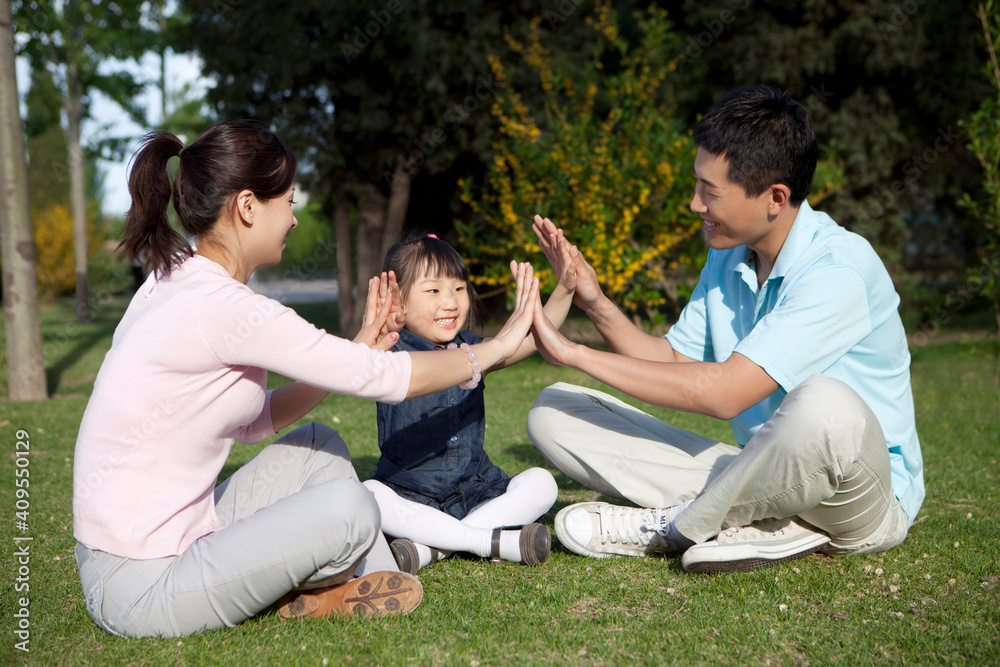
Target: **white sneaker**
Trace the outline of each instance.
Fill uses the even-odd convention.
[[[802,557],[820,549],[830,541],[829,536],[794,517],[783,519],[765,519],[743,527],[726,529],[715,538],[688,548],[682,557],[682,566],[687,572],[706,573],[740,571],[745,572]]]
[[[615,555],[645,556],[651,554],[677,553],[680,549],[669,536],[669,526],[676,513],[673,508],[659,509],[624,507],[601,502],[587,502],[571,505],[563,509],[556,515],[554,524],[557,537],[566,548],[580,555],[599,558]]]

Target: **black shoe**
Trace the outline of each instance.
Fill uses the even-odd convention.
[[[405,538],[394,539],[390,544],[390,549],[400,571],[416,575],[420,568],[419,554],[413,541]]]
[[[550,554],[551,546],[551,537],[549,529],[545,525],[538,523],[532,523],[522,528],[519,543],[522,563],[526,565],[538,565],[544,562]]]
[[[416,545],[412,540],[405,538],[400,538],[392,541],[389,546],[399,569],[410,574],[417,574],[421,567],[419,555]],[[441,552],[434,548],[430,548],[431,556],[431,564],[435,562],[441,558]]]
[[[525,565],[538,565],[546,560],[551,550],[551,536],[547,527],[539,523],[532,523],[522,527],[520,531],[519,546],[521,563]],[[492,535],[491,558],[492,562],[500,562],[500,540],[502,532],[502,528],[495,528]]]

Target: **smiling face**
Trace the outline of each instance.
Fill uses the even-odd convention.
[[[402,312],[405,319],[405,329],[437,345],[444,345],[453,340],[465,325],[470,309],[470,300],[467,282],[459,278],[442,275],[429,275],[424,267],[413,282],[404,298]]]
[[[694,195],[690,204],[691,210],[701,216],[708,243],[711,248],[719,250],[745,245],[757,251],[767,240],[769,235],[776,231],[769,216],[773,192],[769,189],[757,197],[748,197],[743,188],[728,178],[729,162],[724,156],[714,155],[699,147],[694,165],[694,171],[697,181]]]

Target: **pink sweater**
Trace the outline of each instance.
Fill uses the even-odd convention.
[[[405,399],[412,367],[408,354],[382,352],[324,333],[289,309],[232,279],[220,265],[197,255],[177,266],[166,280],[149,280],[137,293],[116,330],[82,421],[75,450],[73,500],[75,537],[85,545],[123,557],[149,559],[181,554],[197,539],[222,527],[214,508],[214,486],[235,439],[251,444],[275,434],[270,415],[270,392],[266,391],[267,370],[334,392],[391,403]]]

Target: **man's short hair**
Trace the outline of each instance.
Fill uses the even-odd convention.
[[[724,156],[729,162],[728,178],[743,188],[748,197],[757,197],[778,182],[790,188],[789,204],[798,207],[811,191],[817,156],[816,140],[807,109],[778,89],[769,86],[757,85],[732,90],[708,109],[693,131],[693,138],[697,146],[716,156]]]

